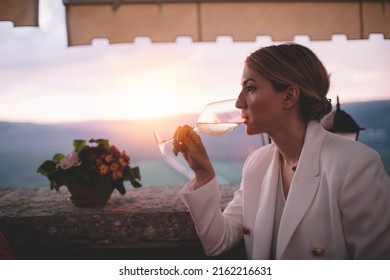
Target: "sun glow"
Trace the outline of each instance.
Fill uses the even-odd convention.
[[[119,111],[117,117],[121,117],[125,119],[141,119],[161,117],[172,115],[181,113],[179,109],[182,105],[172,92],[166,89],[162,89],[160,90],[147,88],[145,89],[138,89],[137,92],[131,92],[128,90],[124,90],[118,93],[116,100],[120,100],[119,108],[114,111]],[[116,112],[111,112],[109,116],[114,116]]]
[[[144,119],[169,116],[185,113],[197,112],[198,108],[194,106],[196,94],[200,89],[190,72],[183,70],[183,66],[179,63],[155,65],[131,71],[121,70],[120,77],[116,76],[115,81],[109,83],[116,85],[110,87],[110,94],[101,94],[99,101],[102,110],[106,119]]]

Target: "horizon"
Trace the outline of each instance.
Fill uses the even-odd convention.
[[[25,124],[50,125],[66,125],[91,123],[106,122],[127,122],[138,121],[143,122],[141,121],[147,122],[159,120],[169,119],[173,119],[184,116],[193,117],[201,112],[190,112],[188,113],[178,113],[169,115],[154,117],[149,117],[126,119],[85,119],[65,121],[44,121],[22,120],[16,120],[0,118],[0,122],[6,123]],[[386,99],[375,99],[362,101],[344,102],[340,101],[341,108],[345,105],[347,106],[360,103],[375,102],[386,102],[390,101],[390,97]],[[334,104],[332,99],[332,111],[336,109],[336,104]]]

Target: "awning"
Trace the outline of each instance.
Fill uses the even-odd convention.
[[[38,26],[38,6],[39,0],[0,0],[0,21],[12,21],[14,24],[14,26]]]
[[[68,45],[85,45],[90,44],[94,38],[106,38],[111,43],[133,42],[136,37],[148,37],[154,42],[174,42],[178,36],[190,36],[194,42],[207,41],[215,41],[218,36],[231,36],[234,41],[254,41],[257,36],[271,36],[274,41],[288,41],[293,40],[295,35],[307,35],[312,40],[329,40],[335,34],[345,34],[348,39],[368,39],[371,33],[382,33],[385,39],[390,39],[390,2],[386,0],[366,0],[360,1],[352,0],[336,1],[338,0],[308,1],[303,0],[267,1],[187,0],[62,0],[66,7],[66,15],[68,38]]]

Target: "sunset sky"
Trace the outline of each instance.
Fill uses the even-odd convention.
[[[65,19],[65,9],[61,0],[40,0],[39,27],[20,27],[14,28],[12,22],[0,22],[0,121],[24,121],[46,123],[109,119],[130,119],[149,118],[184,113],[192,113],[200,111],[207,102],[236,97],[239,93],[241,73],[244,59],[250,52],[267,45],[281,43],[273,41],[268,37],[258,37],[255,42],[233,42],[230,37],[221,37],[214,43],[193,43],[189,37],[178,38],[176,43],[151,43],[148,38],[137,38],[134,43],[109,45],[104,39],[95,40],[91,46],[67,47]],[[348,41],[344,35],[334,35],[331,41],[310,41],[307,36],[296,36],[294,41],[310,48],[319,56],[331,74],[331,87],[329,95],[334,103],[338,94],[342,103],[376,100],[390,99],[390,40],[384,40],[382,34],[372,34],[369,40],[354,40]]]

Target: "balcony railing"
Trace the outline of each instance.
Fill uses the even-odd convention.
[[[124,196],[115,191],[107,204],[103,207],[80,208],[74,206],[69,200],[69,193],[65,187],[58,192],[50,191],[48,187],[38,188],[22,188],[0,189],[0,230],[7,240],[14,254],[16,259],[166,259],[206,259],[202,249],[189,213],[177,195],[182,186],[144,186],[139,189],[129,188]],[[222,210],[231,199],[234,192],[238,186],[230,185],[221,185],[222,197],[221,206]],[[223,259],[245,259],[245,252],[242,244],[236,248],[216,258]]]

